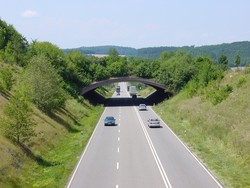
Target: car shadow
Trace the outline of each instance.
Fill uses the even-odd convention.
[[[159,126],[155,127],[149,127],[150,129],[154,129],[163,128],[163,126]]]
[[[111,125],[104,125],[104,127],[114,127],[118,126],[118,124],[115,124]]]

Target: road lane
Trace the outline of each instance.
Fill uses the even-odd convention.
[[[162,164],[166,172],[172,187],[177,188],[183,188],[181,187],[190,188],[200,188],[198,187],[207,188],[216,188],[216,187],[220,188],[222,187],[219,183],[210,173],[196,158],[177,137],[165,123],[161,120],[162,128],[151,128],[147,127],[147,119],[150,117],[160,117],[150,108],[148,108],[148,111],[140,111],[139,113],[151,139],[155,147]]]
[[[104,112],[97,126],[93,137],[80,162],[67,187],[77,188],[80,187],[103,187],[101,188],[110,187],[142,187],[147,188],[158,187],[160,188],[165,186],[159,170],[147,142],[144,134],[140,126],[139,120],[133,110],[133,107],[125,107],[107,107]],[[116,118],[117,126],[103,126],[103,120],[107,115],[112,115]],[[126,95],[125,91],[121,96],[117,96],[120,97]]]
[[[148,111],[138,111],[137,106],[111,106],[106,108],[98,124],[87,149],[71,179],[68,188],[89,187],[114,187],[118,188],[125,187],[157,187],[190,188],[211,187],[213,188],[222,187],[215,179],[194,156],[168,127],[163,124],[162,128],[148,128],[146,123],[148,118],[158,116],[149,106]],[[103,121],[106,115],[113,115],[117,121],[117,126],[107,127],[103,126]],[[125,83],[121,83],[121,96],[112,96],[116,98],[123,97],[128,97],[127,88]],[[126,100],[121,103],[126,105]],[[149,146],[151,141],[154,146]],[[125,99],[129,101],[134,99]],[[145,138],[147,134],[149,138]]]
[[[115,172],[116,165],[115,161],[117,160],[116,155],[113,154],[116,152],[117,142],[117,133],[116,126],[108,127],[110,129],[106,129],[103,125],[103,121],[106,115],[111,114],[116,118],[118,117],[118,113],[116,111],[112,112],[112,109],[108,108],[110,109],[106,109],[101,118],[101,120],[97,126],[95,133],[82,159],[76,172],[72,178],[73,178],[69,186],[67,187],[75,187],[73,188],[82,187],[114,187],[116,175],[116,170]]]

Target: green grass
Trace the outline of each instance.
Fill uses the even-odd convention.
[[[249,93],[250,89],[250,75],[240,71],[237,72],[229,71],[225,76],[221,83],[222,86],[229,84],[233,87],[233,90],[226,99],[214,106],[209,100],[204,100],[204,98],[199,96],[191,98],[191,99],[187,97],[185,91],[184,91],[170,100],[158,105],[155,109],[167,123],[188,145],[204,162],[226,187],[250,187],[250,115],[250,97]]]
[[[52,165],[46,166],[35,164],[32,165],[31,171],[29,170],[29,173],[25,174],[25,177],[28,177],[28,180],[24,187],[28,186],[37,187],[64,187],[71,173],[75,166],[77,161],[88,141],[102,112],[102,108],[101,107],[90,110],[86,119],[86,117],[81,120],[82,128],[79,128],[80,131],[76,133],[70,133],[66,135],[61,138],[58,145],[54,148],[48,152],[42,155],[44,159],[52,163]],[[27,170],[30,169],[29,166]]]
[[[93,107],[85,101],[79,104],[76,100],[72,99],[66,102],[65,108],[49,116],[34,108],[34,118],[37,123],[36,129],[37,137],[33,138],[28,147],[34,158],[31,158],[25,155],[21,148],[11,142],[0,134],[0,152],[1,158],[0,167],[0,187],[57,187],[64,187],[66,184],[82,152],[88,141],[103,110],[103,107],[99,106]],[[2,106],[8,101],[4,98],[0,97],[0,117],[2,114]]]
[[[145,87],[143,88],[138,90],[138,95],[139,95],[144,98],[148,97],[149,95],[155,91],[156,90],[152,87]]]

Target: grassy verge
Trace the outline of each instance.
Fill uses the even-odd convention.
[[[100,116],[103,111],[103,107],[99,106],[93,107],[85,101],[80,103],[73,99],[67,101],[65,108],[55,113],[48,116],[35,109],[34,112],[34,118],[37,123],[36,130],[37,135],[28,146],[28,148],[34,157],[34,159],[24,154],[20,147],[19,147],[0,135],[0,141],[1,145],[0,150],[1,158],[3,155],[5,162],[0,162],[0,187],[49,187],[63,187],[66,185],[67,181],[91,135]]]
[[[221,84],[223,85],[230,84],[233,88],[233,92],[223,101],[219,104],[215,105],[199,96],[191,98],[191,99],[186,96],[185,91],[176,96],[170,100],[158,105],[155,109],[167,123],[188,145],[202,160],[204,162],[226,187],[250,187],[250,135],[250,97],[249,93],[250,89],[250,74],[246,74],[243,72],[235,72],[231,71],[226,75]]]
[[[155,91],[156,90],[152,87],[145,87],[145,88],[138,90],[138,94],[142,97],[145,98],[149,96],[149,95]]]

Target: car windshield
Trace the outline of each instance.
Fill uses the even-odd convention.
[[[115,118],[113,117],[106,117],[107,120],[113,120]]]
[[[157,119],[150,119],[150,121],[160,121]]]

